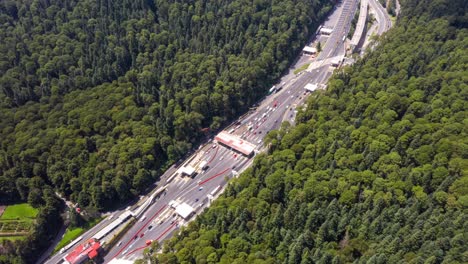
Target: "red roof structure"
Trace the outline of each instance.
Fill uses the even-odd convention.
[[[92,239],[88,240],[88,242],[78,245],[73,251],[64,258],[65,262],[71,264],[79,264],[88,259],[92,259],[96,257],[101,246],[99,242],[99,241],[96,240],[92,238]]]
[[[247,156],[250,156],[253,152],[255,148],[255,145],[247,141],[243,140],[238,137],[228,133],[224,131],[221,131],[215,138],[218,142],[231,148]]]

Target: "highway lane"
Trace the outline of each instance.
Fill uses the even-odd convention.
[[[232,132],[240,137],[244,134],[243,138],[257,145],[262,147],[264,137],[270,130],[279,128],[283,120],[293,121],[295,115],[294,108],[305,99],[304,86],[308,83],[325,83],[331,74],[330,67],[326,64],[311,72],[303,72],[299,77],[287,79],[283,89],[278,93],[267,97],[264,101],[255,111],[236,123],[240,122],[242,126]],[[209,193],[218,186],[226,184],[225,177],[232,177],[231,168],[242,169],[238,160],[241,155],[218,145],[219,150],[218,157],[213,159],[210,170],[201,175],[197,175],[194,179],[187,179],[183,185],[177,185],[178,192],[168,188],[166,196],[158,201],[159,207],[177,198],[180,202],[186,202],[195,208],[200,208],[197,204]],[[168,230],[173,233],[184,221],[178,217],[173,217],[173,211],[167,207],[161,218],[157,218],[162,224],[149,230],[141,232],[145,235],[141,238],[138,232],[143,224],[136,224],[124,237],[121,241],[130,241],[130,249],[121,249],[115,248],[106,256],[105,261],[109,261],[114,257],[130,259],[141,257],[142,250],[130,252],[131,248],[141,249],[145,247],[145,239],[162,239],[169,235]],[[346,0],[342,9],[343,11],[334,30],[334,34],[328,39],[322,54],[328,54],[328,56],[322,55],[323,59],[344,52],[344,44],[341,37],[346,35],[349,28],[345,23],[350,23],[353,14],[352,7],[358,3],[354,0]],[[216,175],[221,175],[209,181],[201,190],[198,182]],[[146,214],[153,214],[157,207],[152,205]],[[254,126],[249,133],[246,127],[251,124]],[[243,158],[243,163],[247,163],[247,158]],[[175,227],[173,221],[178,221]],[[158,223],[152,220],[153,225]],[[235,124],[229,127],[237,127]],[[144,226],[150,226],[149,222]],[[207,151],[206,148],[200,151]]]
[[[112,214],[104,219],[94,227],[82,234],[83,239],[82,239],[74,246],[62,252],[62,253],[58,252],[46,260],[44,263],[49,264],[56,264],[62,262],[62,259],[71,252],[72,252],[75,247],[79,244],[84,242],[90,239],[98,232],[113,221],[120,215],[125,212],[125,209],[123,209],[112,212]],[[173,165],[173,166],[169,167],[161,177],[160,182],[165,182],[170,175],[177,170],[177,167]],[[156,182],[154,185],[156,186]]]
[[[344,0],[342,4],[341,13],[334,27],[332,32],[327,40],[326,44],[322,51],[317,57],[317,61],[323,60],[327,58],[333,57],[336,49],[345,39],[350,27],[351,21],[354,16],[357,6],[357,0]]]
[[[232,178],[232,167],[241,168],[239,165],[248,159],[234,153],[226,148],[218,145],[216,157],[212,161],[209,168],[204,172],[197,175],[193,178],[177,176],[174,180],[168,187],[166,191],[166,195],[162,195],[144,214],[147,219],[138,222],[123,236],[118,245],[111,250],[104,259],[107,264],[113,257],[124,258],[128,258],[129,253],[134,249],[144,247],[147,240],[161,239],[171,234],[166,231],[172,226],[173,230],[178,229],[177,225],[173,226],[171,222],[176,220],[179,224],[185,224],[184,220],[177,216],[173,219],[174,210],[167,206],[171,200],[175,200],[180,203],[185,202],[196,209],[197,213],[203,209],[208,204],[206,200],[207,195],[211,192],[218,186],[224,186],[226,183],[225,177]],[[209,151],[211,155],[207,155],[204,159],[212,159],[212,152],[216,151],[209,145],[199,151],[205,152]],[[134,252],[137,257],[141,256],[142,250]],[[200,185],[198,184],[212,177],[212,179]],[[166,206],[162,212],[158,211],[165,206]],[[162,237],[160,235],[166,232],[166,235]],[[150,225],[152,226],[151,230],[147,230]],[[151,219],[152,215],[156,217]],[[140,237],[142,233],[144,237]]]
[[[107,225],[111,223],[114,219],[124,212],[124,210],[118,210],[120,211],[113,212],[112,217],[110,216],[107,217],[100,222],[95,226],[89,230],[89,231],[82,235],[83,237],[76,245],[67,250],[62,252],[62,253],[59,252],[54,255],[50,258],[45,261],[45,263],[56,264],[56,263],[60,263],[64,257],[70,253],[76,246],[77,245],[92,238],[93,236]]]
[[[244,120],[240,120],[242,126],[232,133],[242,136],[239,131],[246,131],[247,126],[256,119],[255,127],[252,131],[247,133],[244,138],[249,141],[260,146],[262,145],[264,136],[271,130],[279,128],[284,116],[288,119],[294,115],[294,106],[297,106],[299,101],[305,100],[304,90],[304,86],[308,83],[320,80],[325,81],[331,74],[328,64],[317,69],[315,73],[304,72],[280,93],[269,96],[274,99],[269,100],[259,106],[254,113],[246,116]],[[171,185],[166,192],[171,194],[163,197],[157,202],[164,204],[168,204],[170,200],[178,199],[178,201],[187,203],[195,208],[199,208],[199,203],[214,189],[218,186],[226,184],[225,177],[232,177],[231,169],[234,168],[237,170],[243,167],[240,163],[247,163],[248,159],[238,154],[219,145],[216,150],[218,151],[209,168],[206,172],[196,176],[194,179],[186,178],[177,180],[178,182],[183,181],[185,182],[174,187],[180,190],[177,192]],[[160,237],[160,234],[166,232],[171,226],[176,230],[178,226],[172,226],[173,223],[167,219],[167,215],[161,220],[152,221],[153,225],[159,223],[156,221],[164,221],[160,226],[144,232],[143,238],[139,237],[141,233],[136,232],[141,228],[142,224],[136,224],[121,241],[130,241],[135,240],[135,242],[131,242],[129,250],[119,250],[116,248],[108,254],[105,260],[108,261],[113,257],[134,259],[140,256],[142,250],[131,252],[130,249],[144,247],[146,239],[155,239]],[[204,180],[221,173],[220,176],[211,180],[200,189],[199,183]],[[201,150],[205,152],[214,150],[210,145]],[[145,215],[151,215],[156,208],[153,205],[154,209],[150,209]],[[174,221],[183,222],[180,218],[176,217]],[[210,155],[207,159],[213,159]],[[271,108],[275,110],[267,111]],[[168,208],[168,212],[173,212]]]
[[[165,193],[151,205],[143,215],[118,242],[104,258],[106,263],[115,257],[130,259],[141,257],[142,250],[135,250],[144,247],[146,239],[163,239],[168,237],[182,225],[185,221],[177,217],[173,217],[174,212],[168,205],[171,200],[177,200],[187,203],[196,209],[198,213],[207,206],[206,196],[218,186],[224,186],[227,178],[233,177],[232,168],[241,171],[251,160],[219,145],[215,150],[210,143],[195,153],[208,152],[204,160],[211,160],[210,167],[207,171],[198,175],[194,179],[177,177],[169,185]],[[245,135],[245,139],[261,148],[264,137],[268,131],[279,128],[282,121],[286,120],[292,122],[295,116],[294,108],[305,100],[304,87],[307,83],[325,83],[331,74],[330,65],[323,64],[311,72],[303,72],[297,77],[290,72],[281,79],[280,83],[284,83],[284,88],[279,92],[266,97],[257,109],[240,121],[242,125],[233,133],[241,136],[249,122],[255,120],[258,126],[255,130]],[[349,26],[345,24],[350,22],[352,3],[358,4],[355,0],[345,0],[342,8],[337,10],[342,12],[338,18],[333,34],[329,37],[319,58],[327,58],[344,52],[344,44],[340,36],[346,35]],[[161,178],[159,186],[165,185],[167,179],[177,170],[173,165]],[[199,183],[207,179],[211,179],[200,188]],[[264,118],[262,117],[268,108],[272,108]],[[107,222],[103,222],[99,227],[104,226]],[[273,107],[276,101],[277,106]],[[303,62],[304,59],[298,61]]]
[[[378,32],[377,30],[378,35],[380,35],[391,28],[392,24],[392,23],[388,14],[383,6],[376,0],[369,0],[369,3],[371,7],[376,15],[376,19],[378,23]]]

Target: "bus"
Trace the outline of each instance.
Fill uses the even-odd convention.
[[[275,92],[276,92],[276,86],[274,86],[269,89],[269,94],[271,94]]]

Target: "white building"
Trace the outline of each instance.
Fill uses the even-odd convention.
[[[316,84],[309,83],[303,88],[311,92],[315,91],[316,89],[317,91],[318,85]]]
[[[189,176],[189,177],[193,176],[195,172],[195,168],[191,167],[193,166],[188,165],[183,167],[182,166],[179,170],[179,173],[183,176]]]
[[[333,29],[323,27],[320,29],[320,33],[323,35],[330,35],[333,31]]]
[[[306,45],[303,49],[303,54],[308,55],[313,55],[317,53],[317,49],[313,47],[307,46]]]
[[[194,208],[189,205],[185,203],[182,203],[175,207],[175,209],[176,213],[184,219],[188,219],[193,214],[194,210]]]

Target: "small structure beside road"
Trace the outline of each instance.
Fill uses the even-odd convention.
[[[318,85],[316,84],[309,83],[303,88],[306,90],[312,92],[318,89]]]
[[[195,168],[191,167],[193,166],[187,165],[185,166],[184,166],[179,169],[179,174],[180,172],[181,176],[187,176],[192,177],[195,173]]]
[[[175,209],[176,213],[184,219],[186,220],[189,219],[194,212],[194,208],[189,205],[185,203],[180,203],[182,204],[177,205]]]
[[[236,136],[228,133],[224,131],[221,131],[215,138],[215,140],[229,148],[231,148],[245,155],[246,156],[251,156],[253,153],[256,146],[255,145]]]
[[[317,48],[308,46],[305,46],[303,49],[303,54],[308,55],[315,55],[317,52]]]
[[[63,261],[67,264],[79,264],[89,259],[93,259],[98,256],[98,252],[101,247],[101,246],[100,242],[99,242],[93,238],[91,238],[91,239],[75,248],[71,253],[64,257]]]
[[[132,216],[132,214],[130,211],[126,211],[123,213],[116,219],[108,225],[106,226],[93,236],[94,239],[99,240],[103,239],[104,237],[117,227],[119,226]]]
[[[325,35],[331,35],[331,34],[333,31],[333,29],[324,27],[323,26],[320,30],[320,34]]]

